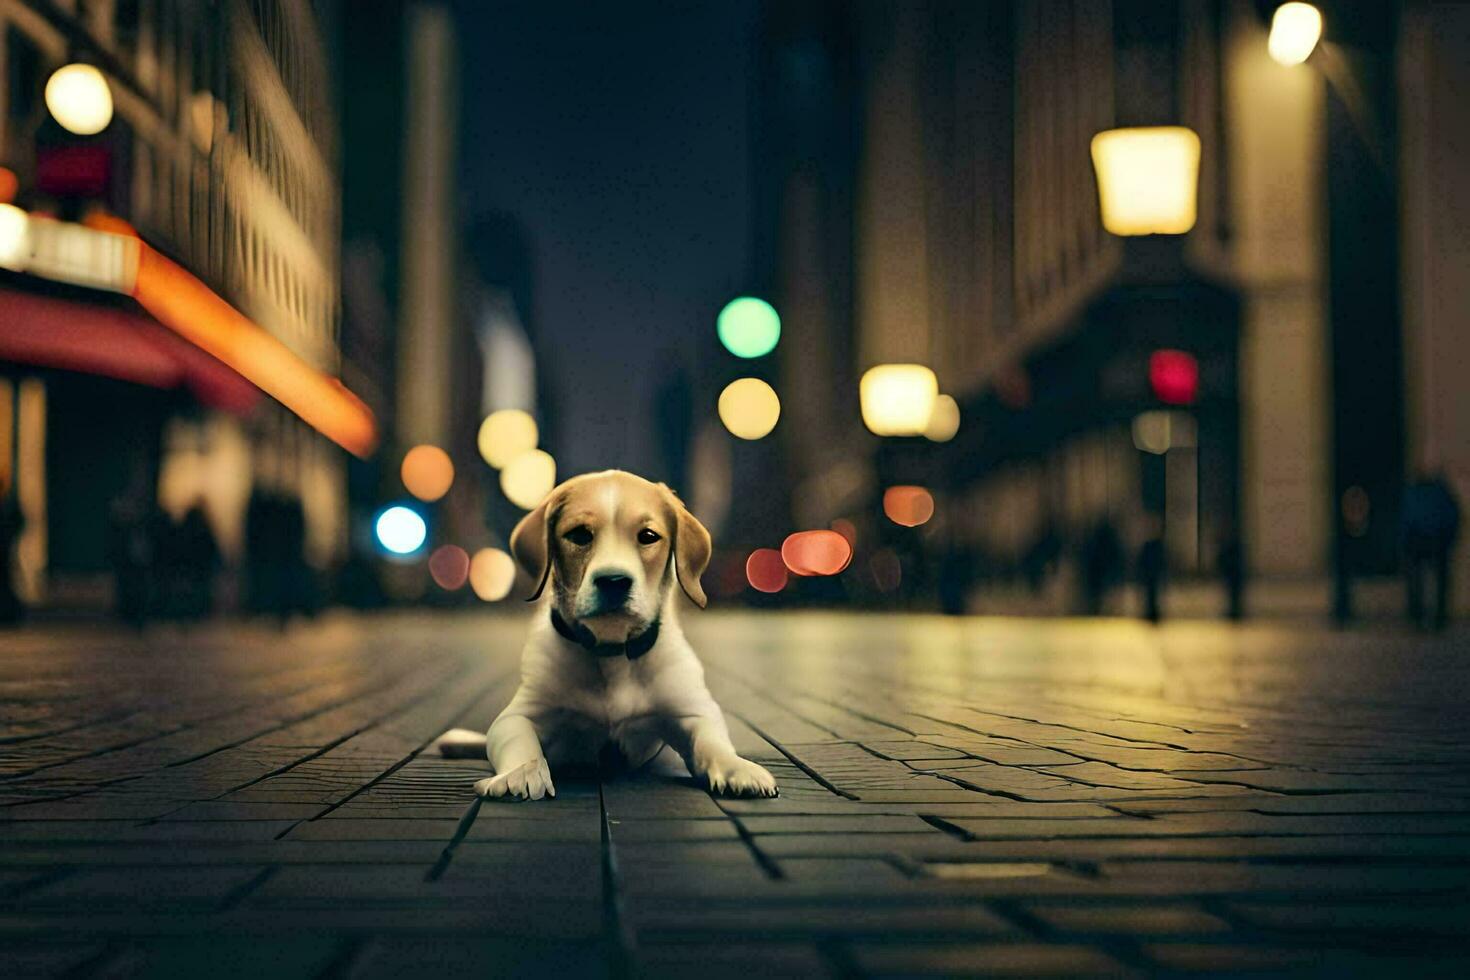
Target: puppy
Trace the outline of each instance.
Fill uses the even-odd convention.
[[[539,799],[555,795],[551,771],[563,765],[593,765],[610,746],[631,769],[644,765],[667,744],[681,756],[690,772],[715,792],[733,796],[777,796],[777,784],[767,769],[736,754],[721,711],[707,690],[700,663],[680,630],[676,615],[679,590],[701,608],[707,603],[699,580],[711,557],[711,536],[670,489],[625,472],[612,470],[573,478],[556,487],[539,506],[521,520],[510,538],[515,559],[537,584],[532,600],[540,600],[523,657],[521,686],[485,736],[462,728],[448,732],[437,742],[444,756],[487,756],[496,774],[475,784],[476,793],[487,798]]]

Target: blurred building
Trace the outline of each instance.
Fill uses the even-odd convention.
[[[320,567],[339,559],[346,541],[344,453],[318,430],[360,454],[371,449],[372,417],[336,379],[341,372],[338,342],[340,217],[334,63],[319,12],[331,7],[300,0],[225,0],[209,4],[159,0],[0,1],[0,165],[15,175],[14,201],[46,235],[79,235],[67,221],[143,240],[138,287],[94,289],[29,269],[0,275],[0,431],[10,437],[0,467],[12,474],[27,525],[20,555],[33,600],[58,599],[106,569],[109,514],[127,497],[145,511],[158,504],[176,517],[200,502],[227,558],[238,559],[245,545],[245,514],[251,495],[263,492],[302,506],[308,556]],[[100,68],[115,107],[111,122],[97,135],[79,136],[62,128],[48,109],[45,90],[53,71],[72,61]],[[147,309],[126,294],[143,297],[152,254],[199,288],[194,306],[184,306],[178,289],[161,289],[165,301]],[[351,440],[328,424],[336,419],[356,426]]]
[[[1253,580],[1255,608],[1287,602],[1325,610],[1335,568],[1359,579],[1398,569],[1398,499],[1407,480],[1423,469],[1447,470],[1464,502],[1470,495],[1470,413],[1463,384],[1468,308],[1460,295],[1467,224],[1452,217],[1470,186],[1456,155],[1467,43],[1464,7],[1426,3],[1323,3],[1326,35],[1307,64],[1285,67],[1268,55],[1267,30],[1276,4],[1242,0],[1028,0],[1012,3],[771,3],[762,40],[763,241],[783,318],[783,435],[799,527],[877,513],[876,494],[891,483],[925,483],[941,501],[924,541],[931,554],[960,550],[975,583],[1018,577],[1036,550],[1059,538],[1071,560],[1098,525],[1111,525],[1131,552],[1160,524],[1175,579],[1213,574],[1222,551],[1238,541]],[[1120,238],[1103,230],[1090,140],[1100,131],[1129,126],[1186,126],[1200,137],[1197,219],[1187,234]],[[961,427],[951,443],[872,438],[859,420],[856,379],[868,366],[899,361],[929,365],[961,406]],[[1470,595],[1463,539],[1458,578],[1461,607]],[[872,541],[891,532],[868,518]]]

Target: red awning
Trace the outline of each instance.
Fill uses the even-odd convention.
[[[118,307],[57,298],[11,289],[0,289],[0,360],[98,375],[164,389],[187,387],[200,402],[210,407],[242,415],[250,411],[262,396],[258,388],[235,371],[143,313]]]

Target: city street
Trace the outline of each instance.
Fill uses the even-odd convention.
[[[0,637],[0,976],[416,976],[453,971],[491,976],[878,976],[923,974],[1122,975],[1175,971],[1414,975],[1465,971],[1470,902],[1470,635],[1330,631],[1319,627],[806,613],[692,612],[685,621],[742,753],[767,765],[781,783],[778,800],[723,800],[671,774],[558,779],[554,801],[479,804],[469,788],[488,766],[440,759],[425,749],[448,726],[484,728],[510,696],[526,622],[519,609],[499,615],[333,616],[283,632],[225,622],[134,635],[99,627],[36,627]]]

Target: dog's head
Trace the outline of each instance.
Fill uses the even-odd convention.
[[[550,582],[553,607],[567,623],[584,626],[601,643],[620,644],[640,635],[656,622],[675,582],[701,608],[707,601],[699,580],[711,557],[711,536],[669,488],[621,471],[612,470],[573,478],[557,486],[540,505],[521,519],[511,536],[511,550],[520,565],[537,585],[531,599],[539,598]]]

